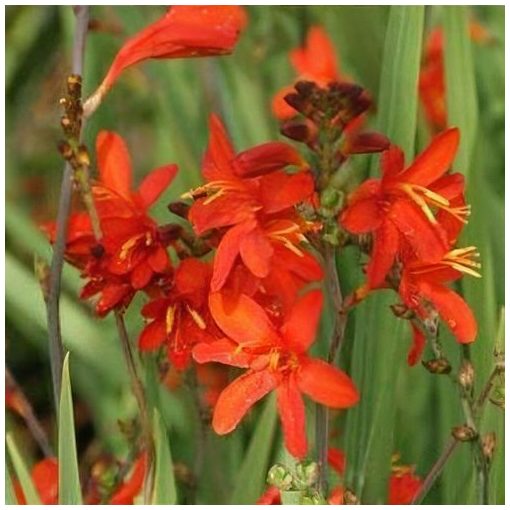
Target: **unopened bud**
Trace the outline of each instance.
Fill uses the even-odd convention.
[[[489,462],[492,460],[494,452],[496,445],[496,435],[493,431],[483,436],[481,441],[483,454]]]
[[[349,505],[357,505],[361,504],[359,499],[353,491],[349,489],[345,489],[343,494],[343,498],[344,504]]]
[[[81,96],[81,91],[82,79],[80,75],[74,74],[72,74],[68,76],[67,81],[67,89],[70,96],[77,97],[77,98]]]
[[[437,358],[426,361],[422,361],[422,365],[431,373],[439,375],[448,374],[451,372],[451,366],[449,362],[446,358]]]
[[[167,206],[170,211],[171,212],[176,215],[182,218],[187,219],[190,206],[187,204],[183,202],[172,202]]]
[[[473,386],[475,374],[474,367],[472,363],[468,360],[464,360],[458,374],[458,380],[461,387],[469,391]]]
[[[270,469],[268,473],[267,480],[268,484],[274,486],[283,491],[287,491],[291,489],[293,480],[293,476],[287,468],[281,464],[274,464]]]
[[[299,480],[302,483],[306,486],[309,487],[313,486],[317,481],[319,474],[318,466],[316,462],[308,461],[304,461],[306,462],[301,462],[296,465],[296,476]]]
[[[65,115],[61,117],[61,125],[64,130],[69,130],[72,124],[71,121],[67,115]]]
[[[459,441],[464,442],[468,442],[472,441],[478,437],[477,432],[472,428],[466,425],[453,427],[452,432],[453,437]]]
[[[393,313],[397,318],[409,320],[415,317],[415,314],[413,310],[409,309],[406,305],[399,303],[391,305],[390,306],[390,307]]]
[[[311,140],[311,136],[310,129],[306,124],[302,122],[298,122],[291,120],[281,125],[280,132],[281,134],[286,137],[296,141],[305,143]]]
[[[90,165],[90,159],[88,151],[86,146],[84,145],[80,145],[77,152],[77,161],[80,166],[84,166],[89,167]]]
[[[73,156],[73,151],[70,145],[67,141],[60,141],[58,145],[58,150],[63,158],[66,160],[70,160]]]
[[[320,199],[321,206],[328,208],[334,208],[339,207],[341,196],[340,192],[334,188],[328,187],[321,192]]]

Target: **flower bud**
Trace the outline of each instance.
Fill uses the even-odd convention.
[[[293,476],[287,468],[281,464],[274,464],[270,469],[268,473],[267,479],[267,483],[278,488],[283,491],[287,491],[291,489],[293,481]]]
[[[67,90],[69,95],[75,98],[81,98],[81,93],[82,79],[80,75],[74,74],[70,74],[67,79]]]
[[[357,505],[361,504],[359,499],[352,490],[349,489],[345,489],[343,495],[343,500],[344,504],[349,505]]]
[[[69,161],[73,156],[73,151],[70,145],[67,141],[60,141],[58,145],[58,150],[64,159]]]
[[[319,474],[318,466],[316,462],[308,461],[304,461],[306,462],[301,462],[296,465],[296,475],[299,481],[308,487],[313,486],[317,481]]]
[[[484,456],[489,463],[492,459],[496,445],[496,435],[493,431],[483,436],[481,441],[482,445],[482,451]]]
[[[475,374],[474,367],[472,363],[468,360],[464,360],[458,374],[458,381],[462,388],[466,390],[470,390],[473,386]]]
[[[78,148],[78,149],[76,154],[77,162],[80,166],[84,166],[89,167],[90,165],[90,157],[86,146],[81,144]]]
[[[464,442],[468,442],[472,441],[477,438],[478,435],[476,431],[470,427],[466,425],[453,427],[452,432],[453,437],[459,441]]]
[[[451,372],[451,366],[449,362],[446,358],[437,358],[426,361],[422,361],[422,364],[430,373],[439,375],[448,374]]]

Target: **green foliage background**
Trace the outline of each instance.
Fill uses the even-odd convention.
[[[179,176],[153,212],[160,221],[172,221],[165,205],[199,182],[201,157],[207,141],[207,116],[212,110],[223,115],[238,149],[279,137],[277,123],[270,114],[271,95],[293,80],[287,51],[301,43],[310,23],[324,24],[336,44],[342,71],[369,90],[378,108],[370,122],[405,148],[408,161],[428,143],[429,135],[416,94],[416,78],[424,32],[442,23],[447,39],[445,56],[449,123],[461,127],[462,145],[455,167],[467,176],[469,198],[474,211],[463,244],[476,244],[480,250],[484,278],[463,281],[462,289],[480,323],[479,338],[472,350],[478,392],[492,369],[494,345],[502,335],[504,264],[504,7],[332,7],[264,7],[249,7],[249,25],[233,56],[214,59],[149,62],[127,71],[84,130],[84,140],[92,149],[98,129],[115,129],[128,141],[138,182],[150,169],[168,162],[179,163]],[[49,259],[51,250],[35,223],[55,218],[62,166],[55,144],[60,138],[58,101],[69,69],[74,19],[71,7],[7,7],[6,11],[6,360],[49,431],[54,431],[44,305],[33,270],[34,253]],[[344,416],[335,416],[333,424],[346,426],[332,441],[348,452],[347,482],[366,503],[385,503],[391,454],[398,451],[404,463],[416,465],[416,472],[424,477],[448,440],[450,429],[464,420],[454,386],[447,379],[430,375],[422,367],[408,368],[404,360],[409,341],[409,329],[392,316],[388,307],[397,297],[382,295],[365,302],[350,321],[341,361],[361,389],[362,403]],[[73,268],[65,267],[61,302],[65,345],[70,351],[78,453],[83,470],[94,448],[125,458],[130,446],[118,429],[117,420],[132,418],[136,413],[112,318],[95,319],[89,306],[76,299],[81,282]],[[196,503],[253,503],[264,489],[266,468],[283,455],[273,403],[268,402],[251,414],[234,434],[221,439],[208,432],[204,445],[204,472],[196,493]],[[101,7],[93,7],[91,13],[97,28],[88,37],[84,76],[85,96],[97,86],[125,37],[162,15],[163,7]],[[152,363],[143,365],[151,402],[162,414],[155,416],[159,438],[168,438],[171,452],[162,444],[165,462],[192,466],[197,447],[197,418],[190,392],[184,388],[172,393],[155,384]],[[424,502],[456,504],[476,502],[469,446],[461,444]],[[504,502],[504,411],[489,405],[483,419],[483,432],[497,432],[497,445],[491,473],[491,504]],[[8,415],[7,426],[12,464],[23,458],[28,466],[34,463],[36,452],[19,420]],[[345,290],[354,287],[362,277],[359,257],[348,249],[337,261]],[[469,17],[475,16],[494,36],[491,44],[473,45],[465,33]],[[374,158],[358,157],[353,166],[358,181],[377,165]],[[134,340],[143,324],[136,312],[128,315],[128,328]],[[458,347],[443,331],[444,343],[455,366],[458,360]],[[177,482],[178,502],[190,501],[188,491]],[[159,497],[175,500],[175,490],[165,487]],[[327,334],[322,335],[316,349],[324,351]],[[12,458],[14,442],[20,450]]]

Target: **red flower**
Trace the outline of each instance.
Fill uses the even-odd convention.
[[[93,186],[93,196],[98,213],[103,237],[99,246],[93,236],[89,217],[82,212],[71,215],[65,254],[68,261],[82,270],[82,276],[88,280],[80,296],[85,299],[100,293],[96,308],[98,315],[104,315],[114,308],[128,305],[137,290],[145,289],[157,277],[167,275],[171,267],[166,248],[168,241],[148,214],[148,209],[168,186],[177,172],[177,165],[167,165],[154,170],[144,179],[137,190],[132,191],[132,173],[130,157],[126,145],[120,136],[112,132],[101,131],[97,137],[96,146],[99,171],[99,183]],[[51,224],[42,226],[52,243],[55,239],[55,225]]]
[[[151,351],[166,345],[169,360],[177,369],[182,370],[188,366],[193,345],[200,342],[207,342],[215,339],[212,333],[214,325],[209,313],[207,299],[212,271],[210,265],[193,258],[189,258],[182,261],[176,271],[172,288],[166,296],[156,298],[145,305],[142,310],[142,315],[146,318],[151,320],[141,333],[139,339],[139,347],[141,351]]]
[[[46,458],[39,462],[33,467],[31,475],[33,483],[43,505],[58,505],[58,464],[56,458]],[[18,504],[22,505],[26,505],[26,499],[20,484],[17,480],[14,484],[14,488]]]
[[[277,487],[269,486],[265,491],[261,497],[257,500],[256,505],[280,505],[282,504],[281,500],[280,491]]]
[[[389,481],[388,498],[388,504],[393,505],[409,505],[420,488],[422,484],[422,482],[420,478],[414,474],[414,469],[406,465],[401,467],[397,468],[391,476]]]
[[[456,293],[444,284],[457,280],[464,274],[469,274],[479,278],[480,276],[477,270],[481,265],[475,259],[479,256],[474,246],[462,249],[456,249],[446,253],[440,261],[432,263],[417,260],[412,262],[404,263],[399,289],[400,296],[405,304],[422,318],[429,317],[431,304],[460,343],[469,343],[475,340],[477,332],[477,324],[472,312],[466,302]],[[409,361],[417,361],[421,355],[419,347],[424,342],[419,338],[415,338],[415,347]]]
[[[140,492],[144,482],[147,459],[147,454],[144,452],[140,454],[135,462],[131,475],[127,481],[121,483],[112,495],[109,504],[114,505],[134,505],[134,499]]]
[[[190,194],[197,199],[190,208],[189,218],[197,234],[202,235],[209,230],[230,227],[222,237],[215,257],[211,285],[212,291],[218,291],[224,286],[236,263],[239,259],[256,278],[266,278],[278,264],[274,253],[284,246],[302,260],[305,266],[304,270],[297,269],[298,273],[309,274],[310,259],[296,246],[305,240],[304,233],[311,227],[295,215],[294,205],[311,197],[314,187],[312,176],[308,171],[291,174],[276,169],[292,164],[303,164],[298,154],[287,144],[265,144],[243,152],[236,156],[223,126],[217,117],[212,116],[210,121],[211,137],[204,160],[203,173],[207,183]],[[323,276],[319,265],[315,262],[313,274]],[[253,178],[243,177],[239,175],[260,175]],[[294,261],[299,267],[301,261]]]
[[[200,57],[227,54],[231,53],[238,39],[240,33],[247,21],[244,9],[238,6],[172,6],[162,18],[142,30],[127,41],[116,56],[106,76],[98,89],[85,105],[85,110],[88,115],[96,108],[102,98],[113,85],[123,70],[146,59],[181,58]]]
[[[314,26],[309,29],[307,37],[306,44],[303,48],[299,48],[295,49],[290,52],[290,61],[298,76],[296,81],[303,80],[313,81],[320,86],[326,85],[330,82],[341,80],[336,63],[336,56],[334,47],[325,30],[319,26]],[[287,86],[279,91],[275,96],[273,100],[272,107],[274,115],[280,120],[285,120],[291,118],[296,115],[296,110],[289,105],[284,99],[287,94],[294,92],[293,86]]]
[[[367,267],[368,288],[375,288],[382,285],[398,253],[409,253],[418,260],[439,261],[448,248],[450,239],[459,224],[465,223],[470,209],[463,204],[464,181],[457,174],[445,175],[455,156],[459,140],[459,130],[452,128],[435,137],[430,144],[415,160],[408,168],[404,169],[404,157],[402,151],[394,145],[382,155],[382,179],[368,179],[349,196],[347,206],[341,214],[340,223],[345,229],[354,234],[373,233],[373,245],[370,262]],[[439,209],[441,215],[448,215],[454,218],[454,223],[447,227],[445,223],[439,224],[431,208]]]
[[[321,360],[308,357],[307,350],[314,341],[323,300],[321,291],[311,291],[298,300],[279,329],[275,328],[263,308],[252,299],[244,295],[235,298],[221,293],[212,293],[209,300],[211,312],[216,322],[228,337],[209,344],[198,344],[193,351],[194,359],[200,363],[213,361],[249,369],[222,392],[214,409],[213,428],[220,436],[234,430],[242,418],[255,403],[273,390],[277,391],[279,413],[283,427],[286,447],[292,455],[300,458],[307,454],[307,442],[305,428],[305,413],[302,392],[321,404],[336,408],[345,408],[354,405],[358,399],[358,393],[353,383],[345,373]]]

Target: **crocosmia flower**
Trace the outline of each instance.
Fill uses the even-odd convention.
[[[236,379],[220,394],[214,410],[213,429],[220,435],[226,434],[235,429],[243,417],[255,403],[273,390],[277,391],[278,409],[283,428],[286,447],[292,455],[302,459],[307,453],[307,443],[305,425],[305,411],[302,393],[319,403],[335,408],[345,408],[353,406],[358,400],[358,393],[354,384],[345,373],[322,360],[312,358],[306,353],[315,338],[321,311],[323,298],[321,291],[311,291],[298,300],[280,327],[276,328],[263,308],[252,299],[244,295],[233,298],[225,294],[217,293],[210,294],[210,308],[214,319],[226,337],[215,342],[197,345],[192,352],[195,360],[200,363],[213,361],[249,369]]]
[[[348,197],[347,206],[341,214],[340,223],[348,231],[354,234],[373,233],[373,246],[367,270],[368,288],[375,288],[382,285],[399,252],[412,253],[416,260],[439,261],[450,246],[448,231],[442,227],[434,213],[437,210],[454,218],[455,225],[465,223],[469,214],[469,207],[462,203],[463,189],[463,180],[458,178],[458,174],[445,175],[454,159],[459,144],[459,131],[455,127],[436,136],[429,145],[408,168],[404,168],[404,157],[402,151],[395,145],[381,155],[382,175],[382,179],[369,179],[361,185]]]
[[[139,341],[139,348],[143,351],[152,351],[165,345],[172,365],[181,370],[187,367],[191,356],[191,349],[196,343],[212,341],[216,338],[211,333],[214,329],[214,324],[210,316],[207,300],[208,296],[212,271],[210,265],[193,258],[183,259],[175,272],[173,283],[167,295],[156,298],[145,305],[142,310],[142,315],[150,321],[140,334]]]
[[[129,476],[126,481],[122,482],[112,495],[108,504],[115,505],[133,505],[135,497],[139,494],[142,489],[144,481],[147,461],[147,454],[144,452],[138,456],[135,462],[130,475]]]
[[[39,462],[33,467],[31,475],[32,480],[41,502],[44,505],[58,505],[58,464],[56,458],[46,458]],[[26,505],[26,499],[20,484],[17,480],[14,484],[14,489],[19,505]]]

